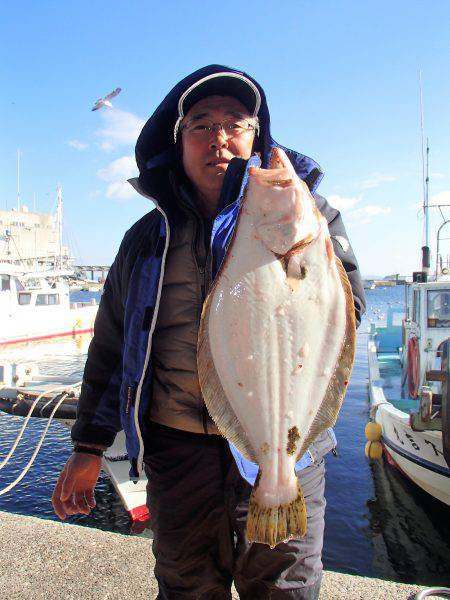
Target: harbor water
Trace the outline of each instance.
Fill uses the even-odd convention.
[[[326,520],[323,560],[326,569],[340,572],[426,585],[450,585],[450,508],[429,496],[403,477],[399,471],[383,461],[371,464],[364,457],[364,427],[368,419],[367,329],[370,321],[382,322],[389,305],[403,306],[404,287],[397,287],[367,290],[367,313],[358,332],[356,361],[345,401],[335,428],[338,441],[338,456],[327,455]],[[0,510],[55,520],[50,498],[59,473],[71,452],[70,432],[60,423],[53,422],[32,468],[12,491],[0,497]],[[77,375],[81,378],[90,337],[25,345],[2,351],[0,358],[37,362],[42,373],[54,375]],[[66,522],[131,535],[131,522],[107,476],[102,472],[96,490],[97,507],[89,514],[69,517]],[[30,419],[26,432],[12,459],[0,472],[0,490],[19,476],[37,444],[46,422],[39,419]],[[23,423],[23,419],[0,413],[0,465],[11,447]],[[73,297],[73,301],[99,296],[94,294],[79,293]],[[148,530],[141,535],[152,536]]]

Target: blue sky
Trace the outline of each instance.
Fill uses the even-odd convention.
[[[3,4],[0,13],[1,80],[0,207],[17,205],[17,148],[21,151],[21,201],[31,209],[50,211],[55,204],[57,183],[63,185],[65,233],[79,264],[111,262],[126,228],[151,208],[149,201],[134,193],[124,181],[135,173],[134,144],[140,128],[172,86],[186,74],[206,64],[219,63],[241,68],[256,78],[267,92],[275,139],[316,159],[326,173],[319,191],[340,209],[363,274],[407,273],[418,268],[423,225],[419,209],[422,193],[420,146],[418,73],[422,71],[426,134],[430,137],[430,201],[450,204],[450,1],[314,1],[246,2],[228,1],[217,6],[208,2],[96,1],[27,1]],[[119,85],[123,90],[110,110],[90,111],[93,102]],[[432,231],[442,219],[435,208]]]

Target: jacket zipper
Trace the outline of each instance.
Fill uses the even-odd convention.
[[[202,303],[204,302],[206,295],[206,290],[205,271],[205,267],[199,265],[198,270],[201,277],[201,295]]]
[[[167,215],[153,197],[147,196],[155,203],[155,207],[162,215],[164,219],[166,228],[166,242],[163,254],[161,260],[161,269],[158,284],[157,294],[153,316],[149,331],[146,355],[143,369],[135,395],[134,406],[135,404],[134,418],[134,422],[139,445],[139,450],[136,464],[137,474],[137,478],[129,478],[136,482],[144,468],[143,464],[144,448],[144,444],[139,423],[139,407],[140,403],[142,386],[145,378],[150,358],[153,332],[156,325],[156,320],[161,296],[165,265],[166,258],[170,240],[170,229]]]

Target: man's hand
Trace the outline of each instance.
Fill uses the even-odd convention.
[[[249,172],[250,176],[249,195],[252,191],[257,201],[254,212],[254,225],[258,236],[271,251],[280,255],[285,255],[291,248],[300,243],[310,241],[318,235],[320,228],[318,215],[314,200],[307,186],[297,175],[286,153],[281,148],[275,148],[272,152],[269,169],[264,169],[252,167]]]
[[[55,514],[63,520],[69,515],[73,515],[78,513],[85,514],[89,514],[91,509],[95,507],[94,489],[98,479],[101,470],[102,458],[93,454],[81,453],[73,453],[64,467],[59,477],[52,496],[52,502]]]

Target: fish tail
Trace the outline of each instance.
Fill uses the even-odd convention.
[[[248,542],[254,542],[266,544],[273,548],[279,543],[287,541],[292,538],[296,538],[303,537],[306,532],[306,507],[302,491],[298,484],[298,493],[296,498],[289,503],[276,506],[261,506],[255,496],[257,490],[254,488],[250,496],[246,530],[246,537]]]

